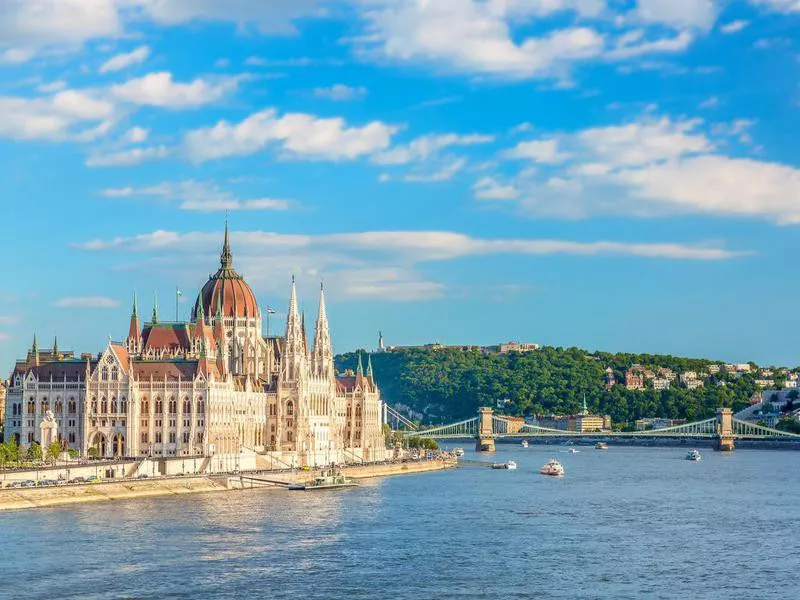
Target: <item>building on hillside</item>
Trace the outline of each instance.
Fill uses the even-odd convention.
[[[292,278],[285,336],[263,337],[261,311],[251,288],[235,270],[226,226],[220,266],[199,291],[189,322],[162,322],[155,300],[150,321],[142,323],[135,295],[127,336],[123,341],[111,342],[97,356],[58,352],[57,339],[50,350],[39,349],[36,337],[26,357],[17,362],[11,376],[6,407],[6,434],[25,446],[40,440],[40,423],[52,413],[63,445],[87,456],[92,448],[99,456],[158,457],[203,456],[206,470],[226,470],[226,465],[265,466],[264,456],[289,467],[384,459],[383,405],[369,360],[365,373],[360,357],[356,375],[336,377],[324,293],[321,289],[313,342],[309,346],[304,317],[299,312],[295,284]]]
[[[632,365],[626,372],[625,376],[626,382],[626,388],[629,390],[645,390],[645,380],[644,369],[639,365]]]
[[[757,387],[764,388],[769,388],[775,385],[774,380],[770,378],[759,378],[754,381]]]
[[[0,378],[0,427],[2,427],[5,421],[5,408],[7,389],[7,382]]]
[[[613,370],[610,366],[605,369],[604,382],[605,380],[605,388],[608,390],[612,388],[616,384],[616,380],[615,375]]]
[[[722,367],[718,364],[711,364],[707,366],[707,369],[710,374],[715,374],[719,373]]]
[[[653,388],[654,390],[658,391],[669,390],[671,381],[669,379],[661,377],[657,377],[652,380]]]
[[[512,352],[530,352],[540,350],[540,345],[535,343],[529,343],[514,341],[510,341],[508,342],[499,344],[499,353],[504,354]]]
[[[643,418],[635,421],[636,430],[639,431],[663,429],[683,424],[687,421],[683,419],[651,418]]]
[[[671,369],[662,367],[657,370],[656,375],[660,378],[665,379],[670,382],[674,381],[677,376]]]
[[[702,379],[698,377],[698,374],[694,371],[687,371],[680,374],[679,380],[686,388],[691,390],[701,387],[705,384]]]

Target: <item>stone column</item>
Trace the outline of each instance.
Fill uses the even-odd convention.
[[[493,410],[489,407],[480,407],[478,413],[478,433],[476,445],[476,451],[481,452],[495,452],[495,444],[493,428]]]

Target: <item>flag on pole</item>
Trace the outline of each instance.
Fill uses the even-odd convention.
[[[176,295],[179,296],[183,296],[182,291],[181,291],[178,289],[176,289]]]
[[[276,312],[272,307],[268,306],[266,308],[268,314],[276,314]]]

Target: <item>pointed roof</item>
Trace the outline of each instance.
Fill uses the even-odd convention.
[[[315,328],[314,347],[313,346],[314,357],[317,362],[317,366],[321,367],[323,362],[332,359],[333,355],[328,322],[323,284],[321,282],[320,287],[320,293],[318,315]]]
[[[225,224],[225,228],[223,248],[220,257],[221,268],[224,270],[232,270],[233,266],[233,262],[229,238],[229,233],[228,222],[226,218]]]
[[[358,354],[357,375],[363,377],[364,373],[363,368],[361,354],[359,350]]]
[[[57,335],[55,335],[54,338],[53,346],[52,351],[52,357],[56,360],[58,360],[58,346]]]
[[[136,289],[134,287],[133,296],[132,317],[138,317],[138,305]]]
[[[152,323],[156,324],[157,322],[158,324],[158,304],[157,291],[155,291],[154,294],[154,300],[152,318]]]
[[[371,361],[371,355],[369,352],[368,354],[367,376],[367,377],[372,379],[373,377],[373,369]]]

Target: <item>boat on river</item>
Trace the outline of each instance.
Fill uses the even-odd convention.
[[[522,448],[527,448],[529,445],[528,441],[526,440],[522,440],[520,444]]]
[[[454,456],[460,457],[464,455],[465,453],[464,449],[459,447],[455,448],[454,447],[453,453],[456,455]]]
[[[322,470],[320,474],[312,482],[306,483],[295,483],[289,484],[288,489],[295,491],[301,491],[330,490],[343,488],[358,487],[358,485],[339,471],[334,469]]]
[[[695,449],[692,449],[687,453],[686,458],[687,460],[692,461],[701,461],[702,457],[699,451]]]
[[[578,453],[581,451],[575,448],[570,448],[569,451],[569,453],[574,454]]]
[[[608,449],[608,445],[606,443],[602,442],[597,442],[595,446],[596,449],[601,450],[606,450]]]
[[[563,467],[560,462],[554,459],[550,459],[540,470],[540,473],[544,475],[558,477],[563,476],[565,472]]]
[[[517,470],[517,464],[514,460],[510,460],[503,463],[492,463],[490,468],[501,470],[501,469],[510,470]]]

